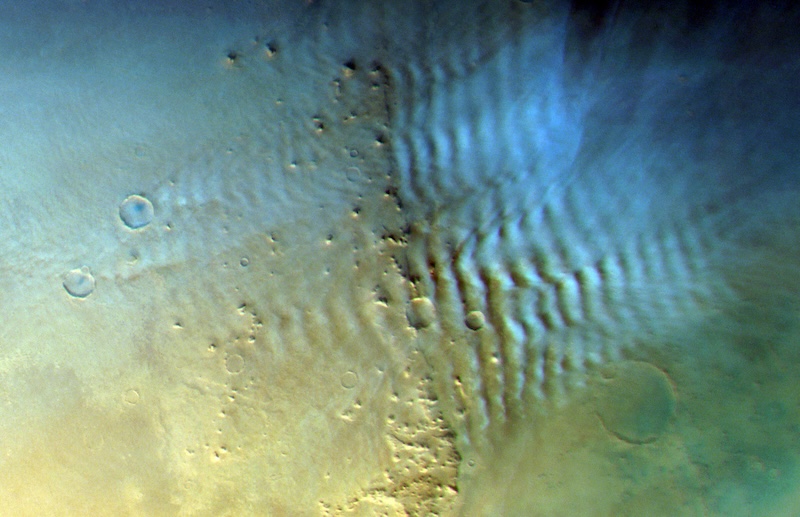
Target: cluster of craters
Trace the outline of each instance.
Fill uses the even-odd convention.
[[[119,205],[119,217],[127,229],[131,231],[138,231],[146,227],[153,221],[155,214],[153,204],[146,198],[139,195],[130,195]],[[90,268],[84,264],[82,267],[71,270],[63,276],[63,287],[72,298],[86,298],[94,291],[96,283]]]

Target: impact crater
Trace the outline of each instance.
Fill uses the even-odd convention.
[[[151,223],[154,217],[154,209],[152,204],[147,198],[137,195],[130,195],[120,204],[119,213],[121,219],[126,226],[131,229],[139,229],[145,227]]]
[[[624,361],[610,365],[604,370],[597,394],[597,411],[604,428],[611,434],[624,441],[634,444],[643,444],[653,442],[665,432],[676,410],[676,394],[671,380],[666,373],[649,363],[638,361]]]

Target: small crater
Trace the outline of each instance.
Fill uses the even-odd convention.
[[[82,268],[69,271],[65,276],[63,281],[63,285],[68,294],[77,298],[85,298],[93,292],[95,287],[95,280],[87,266],[83,266]]]
[[[134,389],[128,389],[124,394],[124,400],[127,404],[131,405],[135,405],[139,403],[140,397],[139,392]]]
[[[474,331],[476,331],[484,327],[486,321],[484,314],[480,311],[471,311],[466,315],[465,319],[465,323],[468,328]]]
[[[410,325],[415,328],[418,329],[429,327],[436,319],[436,311],[433,303],[428,297],[419,297],[411,300],[409,308],[407,312],[407,317]]]
[[[147,199],[138,195],[131,195],[122,202],[119,208],[119,215],[124,224],[131,229],[139,229],[144,227],[151,223],[154,217],[154,209],[152,203]]]
[[[358,376],[355,372],[351,371],[347,371],[347,372],[343,374],[340,380],[342,386],[346,389],[351,389],[356,386],[358,380]]]
[[[241,372],[244,368],[244,359],[241,355],[235,354],[231,354],[226,357],[226,369],[229,373],[233,374],[237,374]]]
[[[353,182],[357,182],[361,180],[362,176],[361,170],[358,167],[352,166],[345,169],[345,174],[348,181]]]

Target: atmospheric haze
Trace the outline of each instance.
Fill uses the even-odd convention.
[[[4,0],[0,2],[0,293],[0,515],[366,516],[797,515],[800,508],[800,119],[800,10],[787,2],[634,2],[294,0],[227,1]]]

